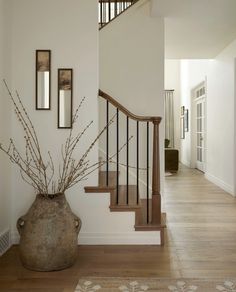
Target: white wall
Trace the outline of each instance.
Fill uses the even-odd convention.
[[[235,127],[236,123],[236,58],[234,58],[234,148],[235,150],[236,142],[236,125]],[[236,154],[234,149],[234,197],[236,194]]]
[[[191,90],[200,83],[206,79],[207,81],[207,143],[206,172],[206,177],[210,180],[224,189],[231,194],[235,194],[235,147],[234,134],[235,128],[234,123],[235,107],[235,67],[236,45],[236,41],[234,41],[213,60],[185,60],[181,61],[181,104],[190,109],[190,122],[191,120]],[[181,162],[190,166],[191,154],[191,138],[189,132],[186,136],[185,140],[181,140]]]
[[[7,20],[8,10],[6,4],[7,0],[0,0],[0,143],[6,142],[8,136],[11,130],[10,107],[9,101],[7,98],[6,91],[3,85],[2,79],[5,78],[9,81],[9,45],[8,36],[10,32],[9,23]],[[3,153],[0,153],[0,234],[8,230],[10,226],[10,164],[7,160]]]
[[[11,10],[9,21],[12,25],[10,54],[11,60],[6,64],[12,68],[11,81],[11,90],[17,89],[34,123],[44,153],[50,149],[56,162],[60,156],[60,148],[68,133],[68,130],[57,130],[57,68],[66,67],[74,69],[74,108],[77,106],[82,97],[86,96],[86,102],[79,115],[79,122],[75,130],[81,130],[90,120],[94,120],[94,124],[83,138],[77,152],[76,157],[80,157],[84,152],[98,133],[98,106],[97,102],[98,80],[98,33],[97,0],[70,0],[66,1],[60,0],[42,1],[30,0],[6,0]],[[74,187],[66,193],[72,209],[82,220],[82,227],[79,238],[80,244],[139,243],[159,243],[159,236],[155,233],[134,232],[134,213],[111,213],[109,209],[109,194],[84,194],[84,185],[97,185],[97,172],[95,172],[83,183]],[[35,49],[51,49],[52,53],[52,111],[35,111]],[[11,208],[11,226],[13,241],[17,242],[19,237],[15,227],[17,219],[27,211],[35,197],[33,189],[22,181],[18,169],[13,167],[11,182],[12,203]],[[6,117],[12,122],[12,131],[4,134],[8,139],[12,136],[20,149],[24,151],[23,133],[14,115],[5,110]],[[95,146],[89,157],[91,163],[98,161],[98,145]],[[1,155],[1,164],[6,162]]]
[[[173,100],[174,112],[174,148],[180,150],[180,100],[181,96],[180,95],[180,77],[181,79],[180,70],[180,60],[174,60],[166,59],[165,62],[165,88],[166,90],[170,90],[174,89],[174,96]]]
[[[98,45],[97,0],[70,0],[66,1],[60,0],[49,1],[45,0],[12,0],[12,84],[12,88],[18,90],[32,118],[44,151],[50,149],[56,162],[60,154],[60,148],[68,134],[68,130],[57,130],[57,68],[67,67],[74,69],[74,108],[77,106],[82,97],[86,96],[86,102],[79,115],[77,130],[81,130],[90,120],[94,120],[94,124],[83,138],[77,150],[76,157],[80,157],[98,133],[97,121],[98,115],[97,101],[98,79]],[[52,53],[52,111],[35,111],[35,49],[51,49]],[[93,197],[87,197],[84,193],[83,185],[97,185],[97,173],[93,173],[86,182],[76,186],[67,192],[67,197],[75,213],[79,215],[83,222],[82,233],[91,231],[97,220],[89,219],[90,214],[94,212]],[[21,180],[18,169],[14,168],[12,179],[13,208],[12,213],[12,225],[13,235],[17,235],[15,227],[17,218],[25,213],[34,199],[33,189]],[[22,131],[13,115],[12,121],[13,125],[13,131],[12,135],[21,149],[24,150],[24,145],[22,137]],[[91,152],[89,156],[91,163],[98,160],[97,146]]]
[[[164,98],[163,94],[164,86],[164,26],[163,19],[150,17],[150,1],[141,0],[111,23],[100,31],[100,54],[99,58],[100,62],[100,83],[99,85],[101,89],[112,96],[119,102],[136,115],[145,115],[164,116]],[[164,123],[162,120],[161,127],[160,141],[161,149],[161,175],[163,180],[163,148],[164,134],[163,129]],[[132,166],[136,165],[135,151],[129,150],[134,157],[130,157]],[[140,140],[145,142],[145,131],[144,128],[141,132]],[[134,124],[130,131],[134,134],[134,138],[132,142],[135,146],[135,128]],[[120,132],[125,136],[125,123],[122,124]],[[145,161],[141,159],[140,164],[145,167]],[[145,153],[145,147],[143,144],[143,153]]]
[[[235,182],[234,178],[235,168],[234,161],[236,148],[234,143],[235,127],[234,119],[235,113],[234,107],[235,103],[235,75],[236,40],[234,41],[214,60],[210,62],[210,71],[207,80],[208,101],[207,102],[208,111],[207,122],[207,133],[208,131],[207,145],[208,149],[207,154],[207,177],[216,182],[229,192],[235,194]]]

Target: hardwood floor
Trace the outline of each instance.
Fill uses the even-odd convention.
[[[125,276],[130,277],[134,276],[141,277],[190,277],[194,278],[203,277],[211,277],[215,278],[224,277],[236,277],[236,199],[206,180],[199,171],[182,168],[177,175],[166,177],[166,181],[164,198],[167,217],[166,243],[164,247],[154,246],[78,246],[78,259],[75,265],[69,269],[60,272],[40,273],[26,270],[21,266],[18,256],[18,250],[17,246],[12,247],[5,255],[0,258],[0,292],[21,291],[70,292],[74,290],[79,277],[84,276]]]
[[[195,170],[190,170],[187,168],[182,168],[179,175],[168,177],[166,181],[165,193],[166,209],[168,216],[168,245],[174,248],[179,261],[179,269],[182,277],[236,277],[236,199],[205,179],[201,173]]]

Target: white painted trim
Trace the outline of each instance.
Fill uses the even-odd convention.
[[[182,160],[181,159],[181,163],[190,168],[191,168],[191,164],[190,161]]]
[[[149,231],[145,232],[141,231],[135,231],[137,232],[119,233],[80,233],[79,236],[78,244],[83,245],[132,245],[160,245],[160,231]],[[18,233],[13,231],[12,236],[12,243],[15,244],[19,244],[19,240],[20,238]]]
[[[118,244],[120,245],[127,244],[142,245],[142,244],[149,245],[147,244],[154,245],[160,245],[160,232],[158,231],[150,231],[146,232],[136,231],[137,232],[123,233],[81,233],[79,236],[79,244],[86,245],[114,245]]]
[[[190,141],[191,149],[190,147],[191,152],[191,156],[190,167],[193,168],[197,168],[197,157],[196,148],[197,144],[196,137],[195,132],[196,134],[196,102],[201,99],[205,99],[205,116],[204,123],[205,121],[204,129],[205,127],[204,146],[204,174],[207,170],[207,112],[207,106],[208,101],[207,97],[208,93],[207,82],[207,76],[205,76],[205,80],[201,82],[196,86],[191,89],[191,137],[190,135],[191,143]],[[198,98],[195,98],[195,94],[196,90],[200,88],[205,85],[205,95],[202,96]]]
[[[205,178],[219,187],[228,193],[235,197],[234,188],[234,187],[226,183],[222,180],[207,172],[206,174],[205,172]]]
[[[11,241],[12,245],[19,244],[20,238],[19,234],[17,233],[19,232],[11,232]]]

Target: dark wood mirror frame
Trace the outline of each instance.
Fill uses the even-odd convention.
[[[69,68],[59,68],[58,71],[58,129],[71,129],[72,127],[73,104],[73,69]]]
[[[36,63],[35,67],[36,67],[35,73],[36,77],[36,110],[50,110],[51,108],[51,50],[36,50]],[[48,87],[47,94],[47,96],[45,96],[45,89],[41,90],[43,89],[40,87],[45,87],[46,82]],[[47,80],[45,82],[45,78],[46,76]],[[39,96],[40,94],[41,92],[41,97]]]

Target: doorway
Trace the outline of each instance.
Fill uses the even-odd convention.
[[[192,131],[192,156],[191,167],[199,170],[204,173],[206,169],[206,136],[207,138],[206,131],[206,80],[197,85],[192,91],[192,126],[193,124]]]

